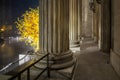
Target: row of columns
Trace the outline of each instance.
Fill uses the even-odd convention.
[[[87,37],[92,37],[93,33],[93,21],[92,23],[93,16],[92,11],[89,10],[89,0],[41,0],[39,1],[40,7],[40,28],[39,29],[40,33],[40,44],[39,42],[40,48],[40,53],[42,54],[46,53],[50,53],[51,59],[51,61],[55,64],[51,67],[54,69],[58,69],[67,67],[72,65],[74,62],[72,55],[73,55],[71,51],[69,49],[69,45],[72,43],[72,45],[79,45],[79,40],[80,36]],[[69,43],[70,40],[70,44]]]
[[[102,51],[109,53],[110,52],[110,48],[111,42],[110,44],[111,40],[110,35],[111,30],[110,23],[110,3],[109,5],[110,1],[108,0],[104,0],[106,1],[102,0],[100,2],[100,3],[95,0],[94,2],[95,6],[94,21],[93,20],[94,24],[94,27],[93,25],[94,28],[93,27],[94,30],[94,35],[96,38],[96,42],[97,42],[99,47],[101,50]]]
[[[111,36],[110,31],[111,33],[111,29],[110,22],[111,24],[110,17],[110,1],[108,0],[103,1],[105,0],[103,0],[99,1],[99,2],[95,0],[94,2],[95,8],[95,13],[93,15],[95,16],[93,17],[94,19],[93,23],[94,21],[93,32],[94,30],[94,35],[96,38],[96,42],[97,42],[99,47],[101,51],[108,53],[110,52],[111,43],[111,39],[110,34]]]
[[[80,38],[79,40],[80,36],[80,32],[81,22],[81,1],[83,0],[70,0],[69,5],[69,15],[70,13],[69,18],[69,34],[70,32],[69,36],[70,42],[70,47],[72,47],[79,46],[79,42]]]
[[[69,15],[70,13],[69,18],[69,34],[70,32],[69,36],[70,42],[70,47],[79,46],[79,42],[81,37],[83,37],[87,39],[89,38],[93,39],[94,37],[93,31],[94,33],[93,24],[93,12],[94,11],[90,10],[90,0],[70,0],[69,5],[70,3],[69,8],[70,6],[69,11]]]
[[[51,58],[51,62],[52,60],[54,64],[52,67],[54,69],[58,69],[67,67],[72,65],[73,64],[73,60],[72,53],[69,49],[69,0],[40,0],[40,29],[39,27],[40,31],[40,53],[42,54],[46,53],[50,53]]]

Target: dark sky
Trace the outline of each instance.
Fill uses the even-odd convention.
[[[24,12],[30,8],[36,8],[39,4],[39,0],[0,0],[0,25],[7,24],[13,24],[16,19],[17,21],[17,18],[21,16]]]
[[[10,0],[13,1],[12,4],[12,11],[14,12],[15,16],[16,17],[20,16],[22,14],[27,10],[30,8],[34,8],[38,6],[38,0]]]

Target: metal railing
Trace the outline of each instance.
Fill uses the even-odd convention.
[[[43,69],[42,70],[35,78],[34,80],[37,80],[42,74],[43,73],[47,70],[47,76],[50,77],[50,72],[49,59],[49,53],[46,54],[38,59],[37,60],[35,59],[31,60],[30,63],[29,63],[25,66],[24,67],[24,68],[18,71],[17,74],[13,75],[10,79],[7,80],[13,80],[17,78],[18,80],[22,80],[21,78],[22,72],[23,74],[26,70],[27,72],[27,80],[30,80],[30,68],[34,66],[34,65],[42,60],[42,59],[47,58],[47,66]]]

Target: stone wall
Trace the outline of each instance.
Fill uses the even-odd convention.
[[[111,63],[113,66],[115,70],[118,74],[120,77],[120,35],[119,37],[120,33],[120,0],[112,0],[111,4],[112,2],[112,43],[111,58]]]

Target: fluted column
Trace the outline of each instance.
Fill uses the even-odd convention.
[[[78,23],[78,16],[79,18],[78,13],[78,0],[70,0],[70,3],[69,8],[70,6],[69,11],[70,14],[69,19],[69,34],[70,32],[69,36],[70,42],[70,47],[71,47],[79,46],[79,28],[80,30]]]
[[[96,44],[97,42],[100,49],[101,43],[101,4],[97,3],[97,1],[94,1],[95,7],[95,13],[93,15],[94,19],[93,20],[94,23],[93,28],[93,33],[95,34],[93,34]]]
[[[52,69],[59,69],[67,67],[72,65],[73,64],[73,60],[72,53],[69,49],[69,0],[40,0],[40,50],[41,54],[48,53],[50,53],[51,59],[51,61],[55,64],[52,67]]]
[[[81,34],[82,30],[81,32],[82,28],[81,30],[82,26],[82,0],[78,0],[78,37],[80,41]]]

